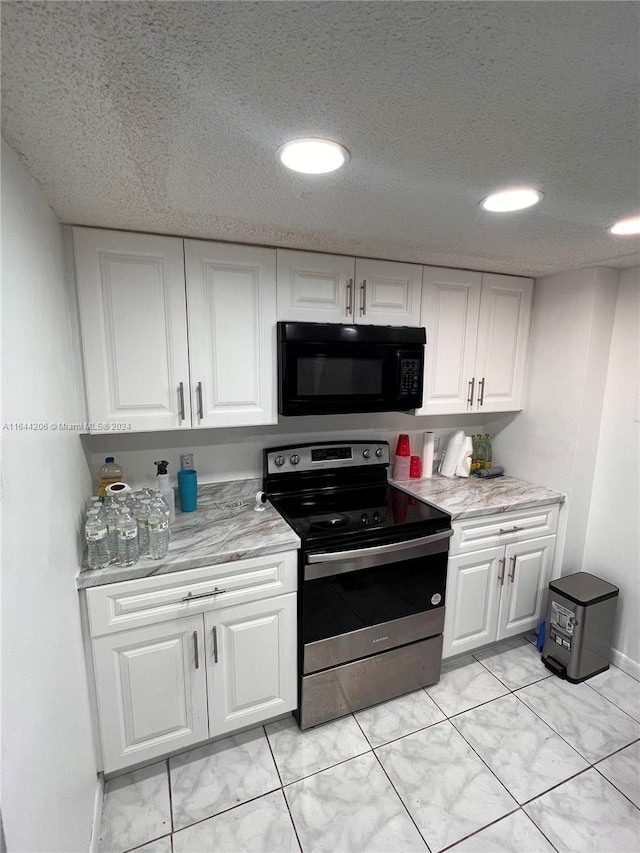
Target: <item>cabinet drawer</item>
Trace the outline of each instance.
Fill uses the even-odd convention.
[[[295,591],[297,587],[297,551],[266,555],[218,565],[96,587],[87,590],[87,605],[91,636],[98,636],[164,621],[192,613],[203,612]]]
[[[557,532],[559,504],[549,504],[519,511],[513,511],[486,516],[468,518],[453,522],[454,534],[451,541],[450,554],[465,553],[553,534]]]

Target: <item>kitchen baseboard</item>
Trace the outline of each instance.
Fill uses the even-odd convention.
[[[104,796],[105,785],[104,774],[100,771],[97,776],[97,784],[95,796],[93,818],[89,853],[99,853]]]
[[[611,649],[611,663],[629,675],[640,681],[640,664],[616,649]]]

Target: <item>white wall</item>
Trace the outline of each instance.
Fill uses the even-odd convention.
[[[84,436],[83,441],[91,460],[92,470],[97,471],[107,455],[114,455],[123,468],[125,480],[136,488],[151,481],[155,474],[154,461],[164,459],[170,462],[169,471],[174,487],[176,483],[176,473],[180,466],[180,451],[192,450],[199,483],[207,483],[262,476],[262,450],[267,447],[324,440],[375,439],[389,441],[392,455],[400,432],[410,434],[412,454],[420,455],[422,446],[422,431],[431,430],[441,438],[441,450],[445,449],[450,433],[456,429],[463,429],[470,434],[484,431],[477,414],[446,417],[417,417],[396,413],[378,414],[283,418],[278,425],[244,428],[196,430],[124,435]]]
[[[75,577],[80,557],[80,528],[83,502],[90,491],[89,473],[79,436],[73,432],[5,429],[1,432],[3,471],[1,513],[2,537],[2,809],[7,848],[11,853],[45,851],[88,851],[97,784]],[[85,419],[78,398],[77,359],[74,347],[73,300],[65,272],[62,229],[39,189],[3,140],[2,149],[2,412],[4,424],[65,422]]]
[[[540,278],[535,284],[532,314],[532,326],[523,411],[516,416],[486,418],[487,429],[494,434],[494,459],[513,475],[567,493],[568,499],[563,514],[561,541],[566,537],[564,544],[563,575],[580,570],[582,563],[606,380],[606,375],[616,299],[618,272],[594,267]]]
[[[559,543],[562,549],[562,575],[587,570],[620,586],[621,596],[613,645],[618,657],[614,660],[640,676],[640,555],[638,542],[640,462],[638,425],[632,417],[640,417],[638,351],[639,328],[638,301],[638,269],[626,271],[621,276],[615,270],[589,269],[546,277],[536,282],[525,408],[519,415],[487,420],[487,429],[494,432],[494,458],[515,475],[565,492],[569,496]]]
[[[594,486],[586,534],[584,569],[609,580],[620,588],[614,646],[618,651],[637,665],[636,675],[640,676],[640,365],[640,267],[621,273],[608,369],[600,436],[595,464]]]

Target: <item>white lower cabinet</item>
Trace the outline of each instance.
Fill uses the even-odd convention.
[[[98,638],[93,641],[96,688],[105,771],[110,772],[207,739],[209,735],[205,668],[203,618],[198,615]]]
[[[473,551],[450,554],[448,565],[445,624],[442,657],[446,658],[470,651],[492,642],[520,634],[537,627],[541,618],[544,594],[551,576],[556,538],[554,534]],[[496,516],[487,521],[487,529],[493,531]],[[510,530],[504,537],[516,537]]]
[[[232,731],[294,709],[297,704],[296,655],[296,619],[297,597],[295,593],[205,614],[205,631],[207,646],[208,695],[211,736]]]
[[[144,590],[144,582],[134,580],[88,590],[89,623],[102,633],[91,640],[99,733],[102,747],[102,768],[107,774],[272,718],[297,708],[297,629],[296,552],[210,567],[211,583],[206,583],[207,570],[199,569],[187,574],[191,579],[192,599],[179,572],[148,580],[149,590]],[[278,578],[272,583],[285,593],[255,600],[255,585],[246,583],[246,574],[256,575],[259,563],[278,568]],[[124,608],[134,623],[156,618],[157,622],[114,632],[114,623],[97,618],[115,602],[126,603],[129,598],[132,606]],[[202,593],[222,576],[233,585],[232,569],[244,586]],[[231,596],[242,602],[227,607],[220,599]],[[186,614],[176,619],[176,609],[181,607]],[[172,596],[171,578],[179,595]]]

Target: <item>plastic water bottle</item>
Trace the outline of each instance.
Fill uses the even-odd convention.
[[[138,544],[138,527],[137,522],[128,510],[122,510],[118,513],[117,522],[118,548],[118,565],[125,567],[134,565],[138,560],[139,555]]]
[[[87,543],[89,569],[95,569],[106,568],[110,563],[110,557],[108,543],[108,536],[107,525],[97,509],[88,511],[85,527],[85,536]]]
[[[163,559],[168,554],[169,538],[169,531],[168,508],[163,507],[159,501],[154,501],[149,511],[148,518],[149,546],[149,557],[152,559]]]
[[[108,545],[111,563],[116,563],[118,560],[118,541],[117,526],[118,506],[116,501],[112,498],[107,498],[102,506],[102,516],[107,526],[108,540]]]
[[[145,498],[136,502],[135,507],[135,512],[138,528],[138,538],[139,556],[145,556],[149,554],[149,536],[148,519],[151,501]]]

